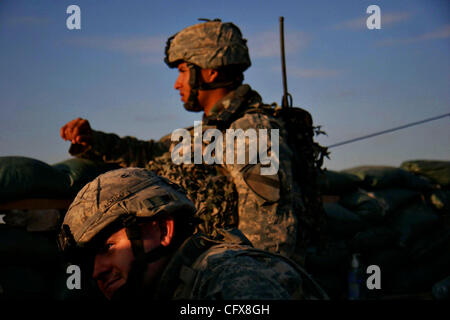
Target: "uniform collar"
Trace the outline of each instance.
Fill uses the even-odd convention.
[[[253,247],[251,243],[242,232],[235,228],[225,229],[216,228],[216,235],[213,237],[200,233],[196,233],[187,239],[172,256],[162,274],[154,292],[153,299],[158,300],[181,299],[188,299],[197,271],[191,268],[196,261],[201,256],[212,247],[216,245],[222,245],[227,244],[229,245]],[[184,290],[180,291],[179,288],[180,285],[184,285]]]
[[[226,123],[232,116],[234,114],[246,104],[261,103],[262,99],[257,92],[253,91],[249,85],[245,84],[240,86],[226,95],[226,96],[219,100],[213,107],[209,116],[203,116],[203,123],[207,125],[216,125],[222,123]]]

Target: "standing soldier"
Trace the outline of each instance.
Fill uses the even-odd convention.
[[[175,83],[175,89],[179,91],[186,110],[196,112],[203,111],[202,131],[214,128],[223,132],[227,129],[256,129],[279,130],[279,169],[274,175],[260,175],[261,164],[250,164],[247,156],[244,164],[225,163],[221,164],[187,164],[175,165],[171,159],[172,144],[168,135],[161,140],[139,141],[132,137],[120,138],[116,135],[92,130],[87,120],[77,118],[61,128],[61,137],[72,142],[69,152],[74,156],[118,163],[122,166],[136,166],[145,167],[183,186],[197,206],[197,215],[205,221],[198,229],[213,235],[217,227],[238,226],[256,247],[285,255],[301,263],[306,245],[320,233],[324,215],[315,186],[315,181],[304,181],[316,174],[306,174],[300,184],[292,173],[301,165],[300,172],[311,172],[321,165],[312,151],[313,145],[312,137],[301,147],[303,160],[302,164],[295,163],[295,150],[288,143],[288,132],[282,119],[275,117],[271,107],[263,104],[260,95],[248,85],[243,84],[243,73],[251,64],[246,43],[238,27],[231,23],[222,23],[219,19],[187,27],[167,40],[165,63],[170,67],[178,69],[179,75]],[[249,142],[246,138],[245,150],[249,150]],[[268,143],[267,150],[272,146]]]

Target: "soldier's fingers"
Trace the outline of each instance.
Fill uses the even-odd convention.
[[[82,119],[80,118],[78,118],[68,123],[66,131],[66,135],[67,134],[69,139],[73,140],[80,134],[81,134],[80,130],[82,123]]]
[[[64,125],[61,129],[61,135],[65,140],[69,140],[72,138],[68,135],[70,134],[69,129],[73,122],[73,120]]]
[[[76,137],[76,143],[80,144],[84,146],[87,146],[91,144],[92,138],[90,135],[80,135]]]
[[[67,140],[65,133],[65,126],[63,126],[62,128],[61,126],[60,132],[60,136],[65,140]]]
[[[91,129],[88,121],[84,119],[80,118],[78,118],[69,122],[61,128],[61,136],[66,140],[71,140],[73,144],[77,142],[76,141],[77,136],[85,134],[89,134],[91,133]]]
[[[69,125],[67,125],[64,130],[64,132],[66,140],[72,140],[73,138],[71,131],[71,126]]]

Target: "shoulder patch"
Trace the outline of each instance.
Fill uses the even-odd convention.
[[[267,201],[272,202],[277,202],[280,198],[280,180],[278,174],[272,175],[261,175],[260,172],[261,164],[256,164],[244,168],[243,172],[243,176],[244,180],[250,189],[254,192],[259,196]]]

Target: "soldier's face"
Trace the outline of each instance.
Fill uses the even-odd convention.
[[[174,88],[179,91],[181,98],[181,99],[185,104],[188,100],[191,88],[189,84],[190,72],[186,62],[185,62],[178,64],[178,68],[179,74],[175,83]]]
[[[186,61],[178,65],[179,74],[174,86],[175,89],[179,91],[182,100],[185,104],[188,101],[191,89],[189,82],[190,78],[190,71],[188,67]],[[198,90],[198,94],[197,99],[200,109],[194,111],[201,111],[208,103],[211,99],[211,90]],[[199,76],[202,82],[213,82],[217,76],[217,72],[213,69],[200,69],[200,73]]]
[[[135,258],[132,249],[131,243],[127,236],[125,227],[110,236],[104,243],[95,256],[94,264],[93,277],[97,282],[98,287],[107,299],[111,299],[114,293],[127,282],[130,270],[133,262]],[[161,245],[168,246],[172,239],[174,227],[174,222],[172,218],[167,218],[166,220],[149,222],[141,225],[141,235],[145,252],[148,252]],[[145,287],[152,285],[163,269],[168,257],[164,257],[148,265],[143,279]]]
[[[117,290],[126,283],[134,256],[132,251],[131,244],[127,237],[125,229],[122,229],[111,235],[105,242],[102,248],[97,253],[95,257],[93,277],[97,282],[99,288],[104,295],[109,299],[110,299]]]

